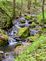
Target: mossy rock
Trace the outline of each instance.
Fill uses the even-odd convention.
[[[7,45],[8,41],[8,35],[4,34],[6,33],[1,30],[0,31],[0,46],[4,46]]]
[[[34,23],[33,21],[31,25],[29,26],[33,27],[37,26],[36,25],[35,21]]]
[[[26,14],[25,19],[30,20],[31,18],[31,16],[29,15],[27,15]]]
[[[21,25],[22,24],[25,24],[25,20],[20,20]]]
[[[25,28],[20,28],[18,31],[17,36],[22,37],[20,38],[24,38],[28,37],[29,32],[29,28],[27,27],[23,27]]]
[[[37,40],[39,38],[39,34],[34,34],[36,35],[27,37],[27,41],[29,42],[33,42]]]

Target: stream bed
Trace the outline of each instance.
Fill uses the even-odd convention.
[[[8,42],[9,43],[7,47],[4,48],[5,53],[4,51],[4,57],[2,61],[14,61],[14,49],[16,44],[18,43],[15,36],[15,33],[17,33],[18,29],[24,26],[25,28],[25,26],[29,26],[27,19],[25,22],[25,24],[22,24],[18,21],[21,20],[25,20],[25,19],[26,18],[22,17],[16,20],[14,20],[12,28],[7,31],[6,30],[6,35],[7,33],[9,37]],[[23,41],[22,44],[25,44]],[[8,53],[7,51],[8,49]]]
[[[14,61],[14,51],[15,45],[19,43],[16,39],[16,38],[20,39],[20,38],[15,36],[16,33],[18,32],[19,28],[25,27],[29,27],[30,25],[28,19],[27,21],[24,17],[20,17],[22,18],[19,18],[13,21],[13,25],[12,28],[7,31],[6,30],[6,35],[7,33],[9,37],[8,42],[9,43],[7,47],[4,49],[6,49],[4,53],[5,58],[1,61]],[[33,35],[37,33],[39,31],[35,30],[31,30],[31,34]],[[20,23],[20,19],[21,20],[25,21],[25,23],[23,24]],[[21,44],[26,45],[26,42],[21,41],[23,42],[20,41]],[[8,52],[6,51],[9,50]]]

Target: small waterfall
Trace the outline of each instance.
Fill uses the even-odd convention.
[[[19,23],[18,21],[16,25],[15,23],[15,27],[19,29],[20,27],[19,28]]]
[[[26,26],[28,27],[29,25],[27,19],[25,25]]]
[[[8,43],[9,41],[9,46],[11,46],[17,44],[16,40],[10,37],[9,38]]]

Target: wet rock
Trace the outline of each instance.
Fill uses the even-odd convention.
[[[10,37],[9,36],[8,43],[9,41],[9,46],[13,46],[17,44],[16,39],[14,39]]]
[[[25,20],[26,22],[25,23],[25,27],[29,27],[30,24],[29,24],[27,20]]]
[[[20,27],[25,27],[25,24],[19,24]]]
[[[18,41],[21,41],[22,40],[21,37],[17,36],[14,38]]]
[[[42,27],[38,25],[35,27],[37,30],[42,30]]]
[[[40,31],[36,30],[30,30],[30,35],[34,35],[38,33]]]

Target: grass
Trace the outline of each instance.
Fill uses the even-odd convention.
[[[12,13],[13,9],[12,6],[12,2],[8,1],[7,2],[5,1],[0,1],[0,7],[11,17],[12,17]]]
[[[17,57],[16,57],[15,61],[34,61],[32,60],[37,61],[41,61],[39,60],[44,61],[46,60],[46,51],[45,53],[46,47],[45,49],[41,47],[45,42],[45,44],[44,48],[46,45],[46,37],[45,36],[41,36],[37,41],[33,42],[33,44],[27,47],[26,48],[22,53],[23,54],[21,54]],[[37,51],[38,51],[38,52],[37,53]]]

